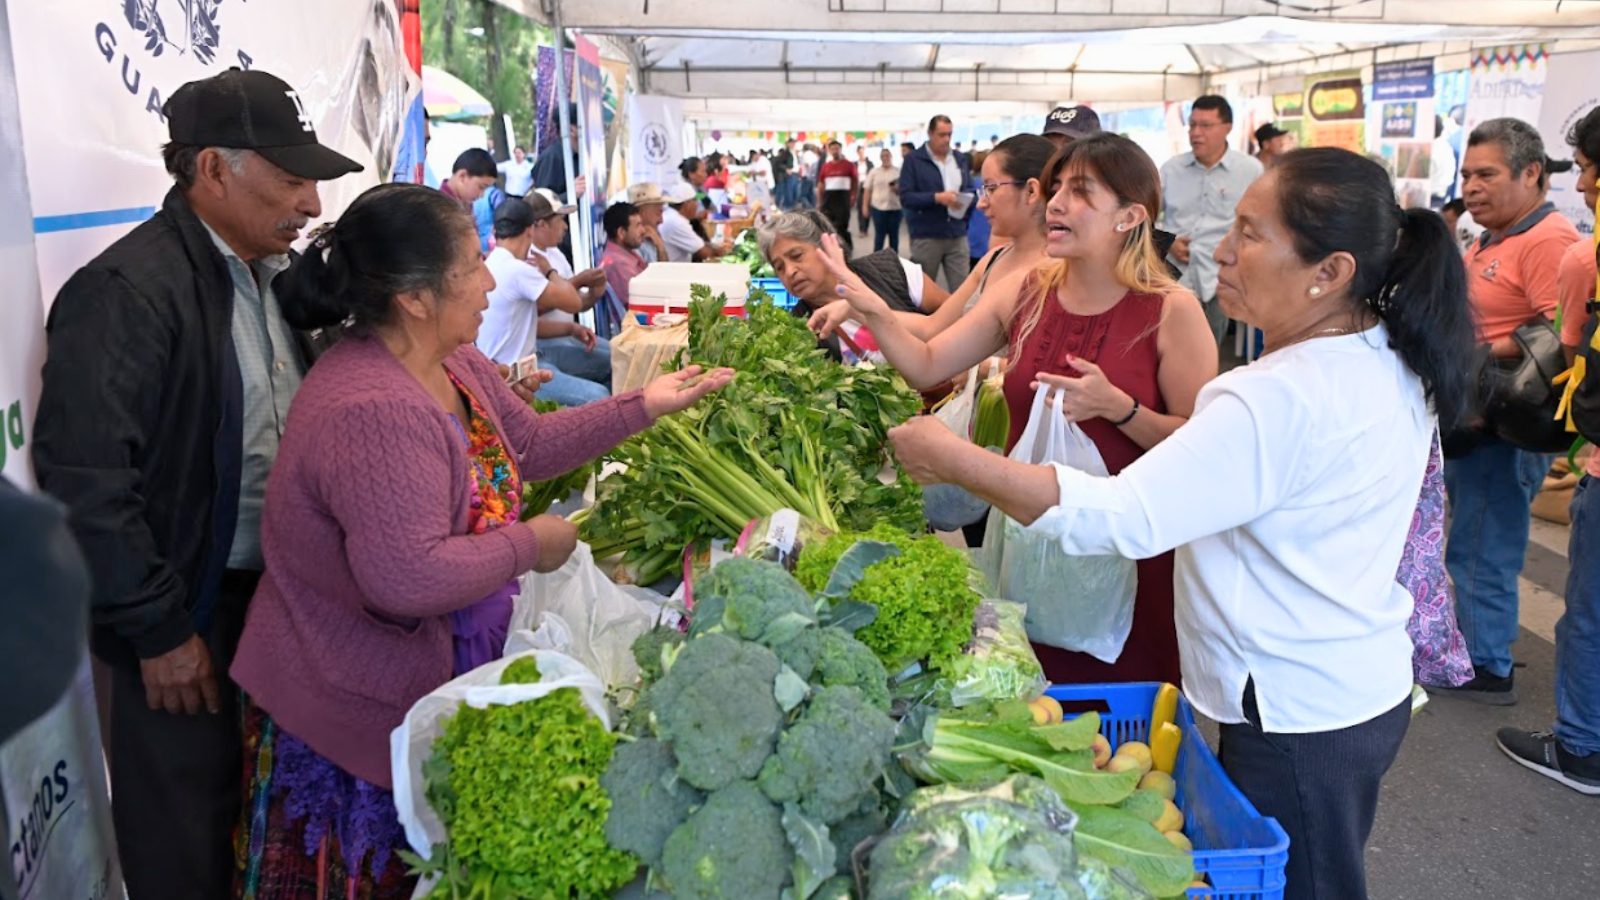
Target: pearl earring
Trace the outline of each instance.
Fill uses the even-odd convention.
[[[1127,231],[1127,226],[1124,224],[1118,224],[1115,229],[1118,233]]]
[[[1322,289],[1318,286],[1314,286],[1310,288],[1308,293],[1313,297],[1318,296],[1322,293]]]

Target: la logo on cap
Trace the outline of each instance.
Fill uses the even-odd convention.
[[[296,109],[298,121],[305,132],[314,132],[313,122],[306,111],[302,101],[297,92],[298,91],[290,90],[284,93],[293,103]]]

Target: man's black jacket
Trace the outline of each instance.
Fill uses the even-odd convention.
[[[39,486],[68,505],[71,526],[90,564],[93,580],[93,650],[105,661],[126,664],[165,653],[207,629],[236,525],[243,452],[243,386],[230,332],[234,288],[226,261],[180,191],[168,193],[160,210],[73,275],[58,294],[47,321],[48,349],[32,450]],[[300,335],[301,366],[313,358],[318,335]]]

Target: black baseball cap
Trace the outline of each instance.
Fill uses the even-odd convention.
[[[163,106],[171,142],[200,147],[216,147],[252,150],[293,176],[322,181],[361,171],[363,166],[318,142],[313,125],[297,92],[286,82],[264,71],[233,68],[208,78],[190,82],[179,87]]]
[[[508,196],[495,210],[493,220],[496,233],[503,236],[520,234],[538,222],[553,217],[558,214],[551,206],[548,200],[536,193],[531,193],[523,197]]]
[[[1254,133],[1254,137],[1257,144],[1264,144],[1268,141],[1289,134],[1286,130],[1280,128],[1274,123],[1270,122],[1259,127]]]
[[[1049,115],[1042,131],[1043,135],[1060,134],[1073,139],[1089,137],[1102,132],[1100,120],[1094,110],[1086,106],[1057,107]]]

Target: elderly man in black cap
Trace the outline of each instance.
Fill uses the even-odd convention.
[[[359,164],[318,143],[310,115],[293,87],[266,72],[232,70],[179,87],[165,105],[170,138],[161,155],[175,183],[157,213],[83,267],[62,287],[51,310],[33,457],[41,487],[65,502],[94,577],[92,649],[108,671],[109,689],[99,700],[106,709],[115,830],[129,897],[208,900],[229,895],[232,876],[231,830],[239,818],[241,757],[236,688],[226,676],[262,566],[259,526],[264,490],[292,397],[314,355],[317,336],[295,333],[282,319],[272,285],[305,225],[322,214],[317,183],[362,170]]]

